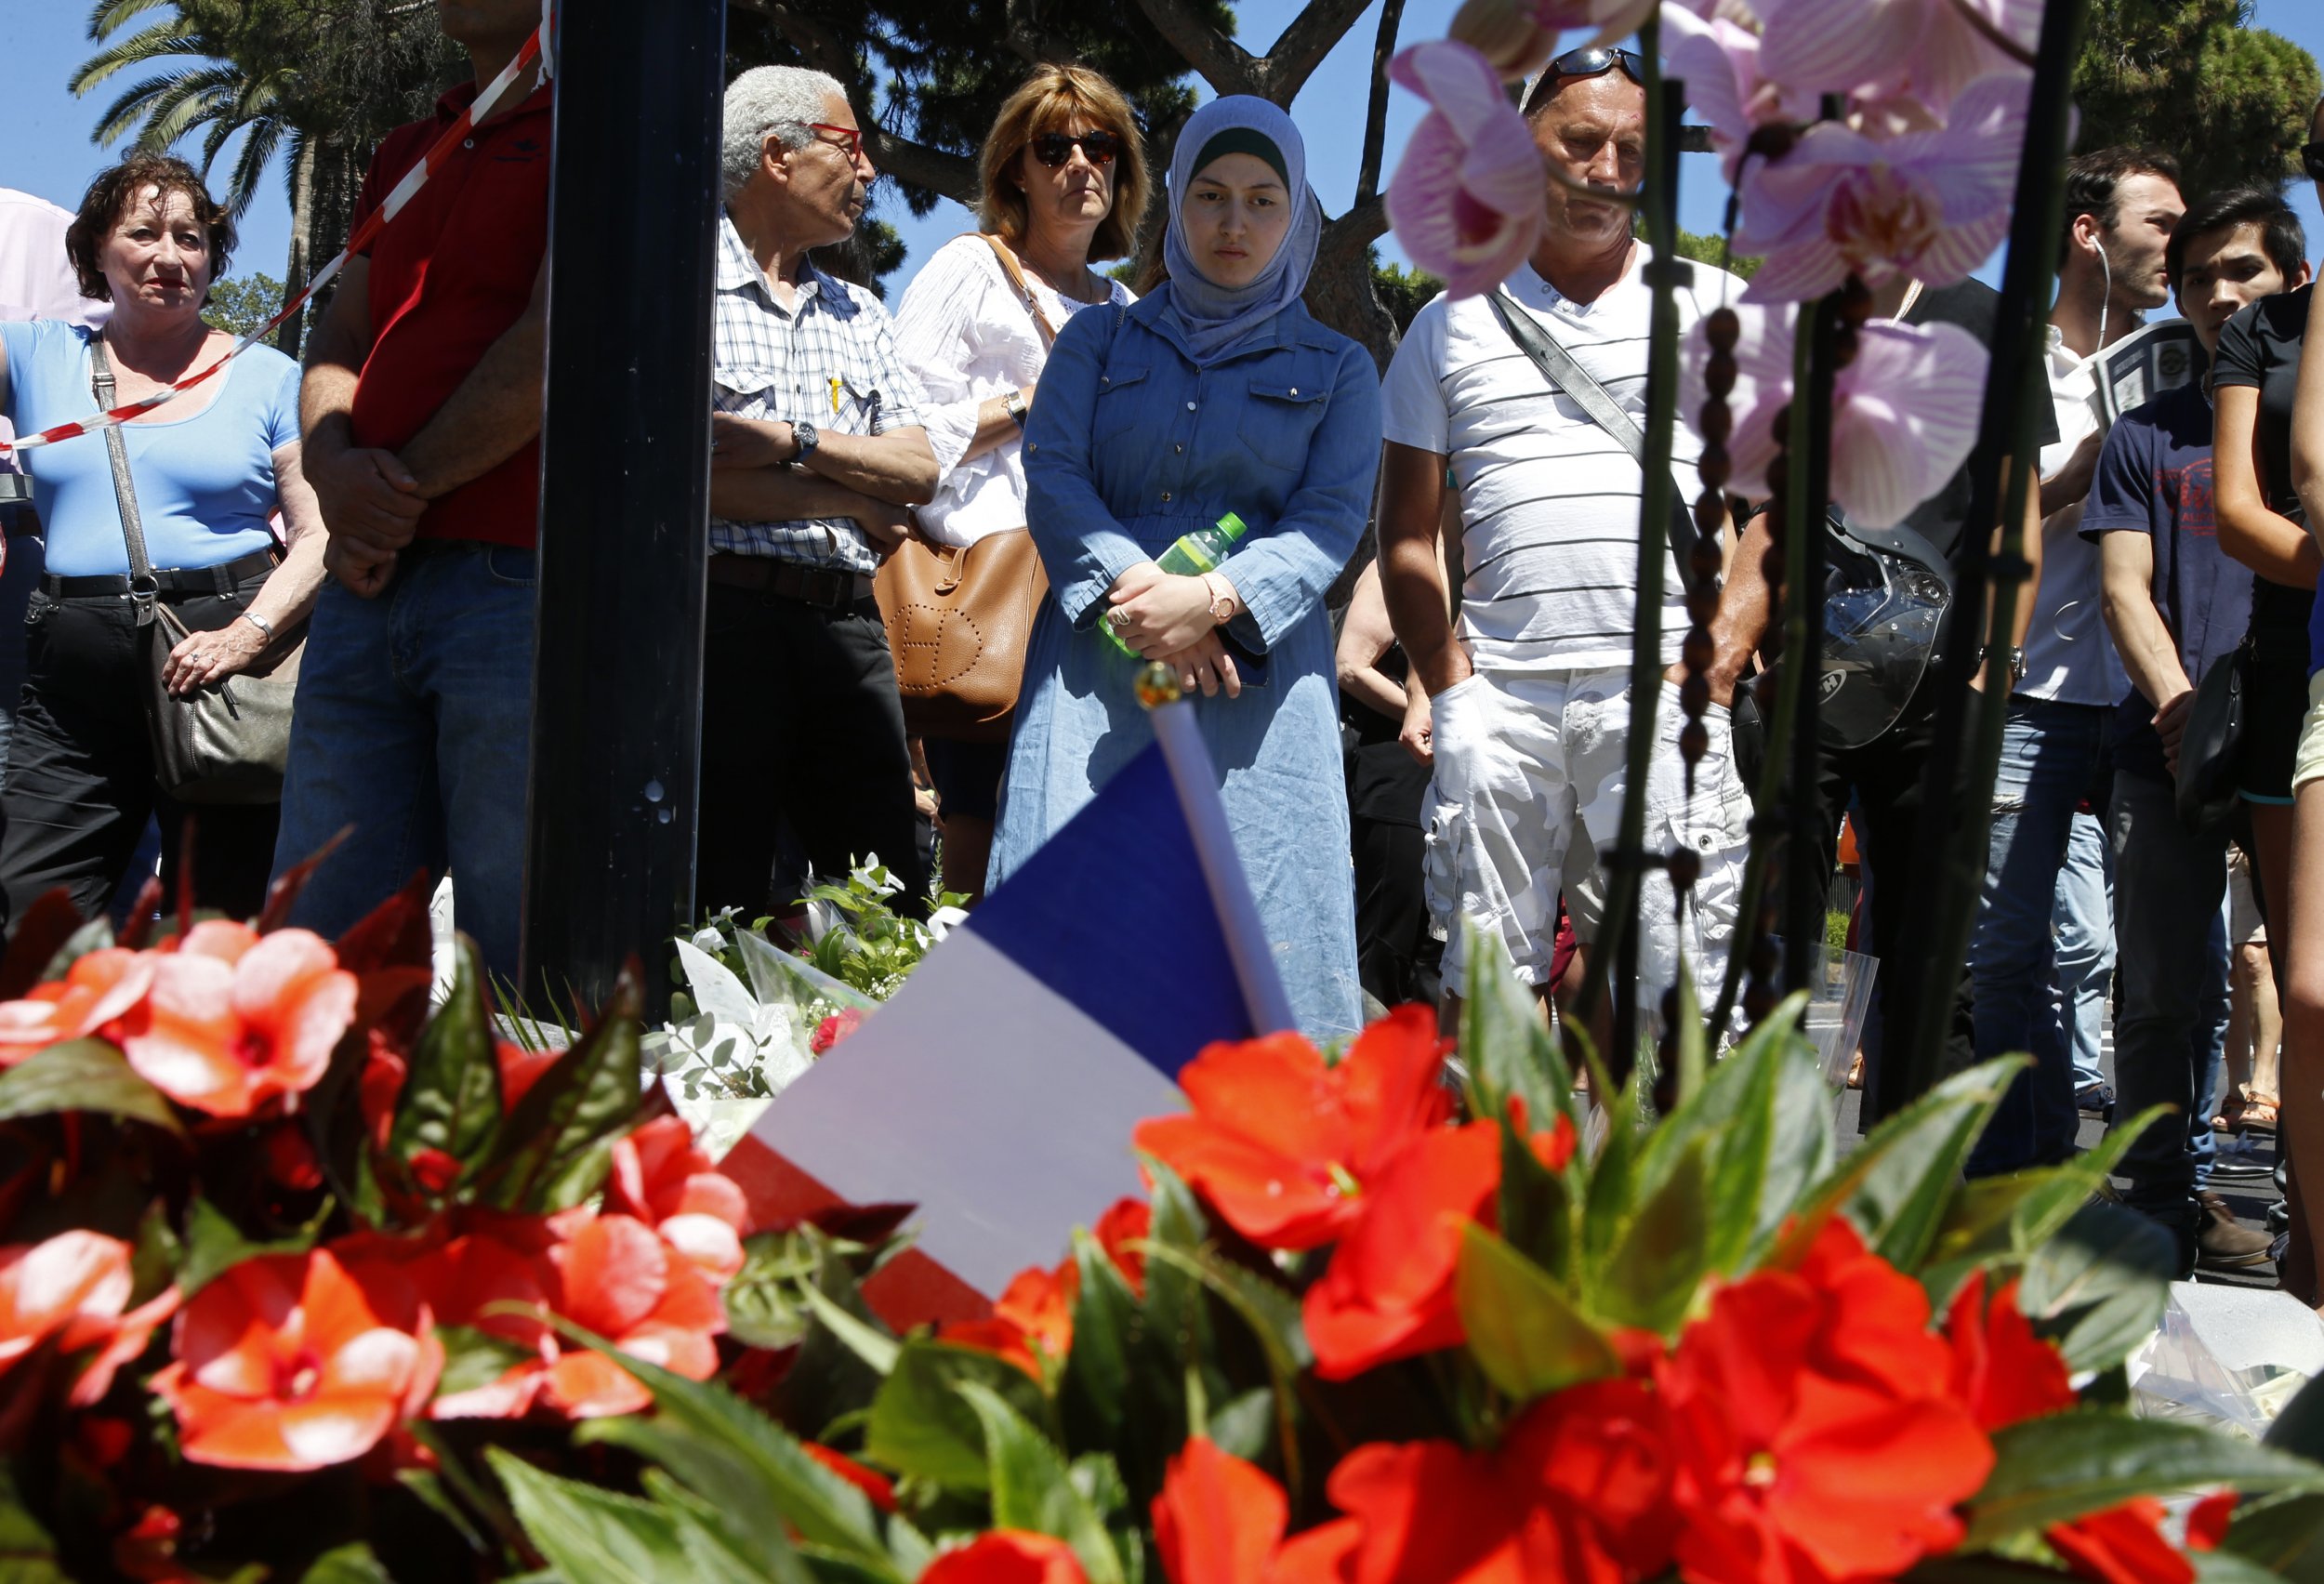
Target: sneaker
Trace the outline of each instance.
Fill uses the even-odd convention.
[[[2111,1085],[2102,1082],[2080,1089],[2076,1095],[2077,1108],[2080,1113],[2097,1116],[2108,1122],[2112,1120],[2116,1101],[2116,1096]]]
[[[2240,1269],[2267,1261],[2274,1240],[2266,1233],[2239,1225],[2225,1200],[2215,1193],[2199,1191],[2197,1197],[2200,1209],[2198,1236],[2198,1263],[2201,1268],[2216,1270]]]

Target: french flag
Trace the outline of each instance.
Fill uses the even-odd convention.
[[[866,1298],[891,1326],[981,1317],[1015,1273],[1062,1259],[1072,1230],[1142,1186],[1129,1136],[1137,1122],[1182,1109],[1176,1075],[1207,1043],[1292,1024],[1262,939],[1188,703],[1155,709],[1157,738],[922,961],[899,992],[771,1104],[721,1166],[743,1185],[761,1225],[851,1205],[916,1202],[917,1245],[866,1284]]]

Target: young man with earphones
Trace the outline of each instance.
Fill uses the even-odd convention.
[[[2105,829],[2090,812],[2108,807],[2114,716],[2130,685],[2104,622],[2099,549],[2080,536],[2080,519],[2105,433],[2096,384],[2097,356],[2170,298],[2166,245],[2184,210],[2175,159],[2156,148],[2111,148],[2075,157],[2067,168],[2057,297],[2049,327],[2048,363],[2057,437],[2041,450],[2042,550],[2024,650],[2011,655],[2014,680],[1995,793],[1985,896],[1971,953],[1976,1056],[2031,1051],[2036,1065],[2016,1083],[1968,1164],[1972,1175],[1991,1175],[2066,1159],[2075,1152],[2080,1103],[2102,1110],[2107,1100],[2097,1068],[2100,1017],[2114,951]]]

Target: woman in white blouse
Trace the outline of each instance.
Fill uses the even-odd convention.
[[[1133,300],[1126,286],[1093,271],[1092,262],[1130,256],[1150,185],[1140,137],[1128,103],[1107,78],[1082,67],[1039,67],[1004,104],[981,152],[979,218],[985,233],[959,236],[936,252],[906,290],[895,321],[899,350],[924,386],[922,415],[943,474],[934,500],[917,510],[921,533],[937,544],[964,547],[991,533],[1024,529],[1027,516],[1020,437],[1053,337],[1072,314],[1086,307]],[[982,890],[1008,745],[926,738],[922,746],[941,802],[944,889],[975,897]],[[1010,263],[1025,284],[1021,292],[1010,277]]]

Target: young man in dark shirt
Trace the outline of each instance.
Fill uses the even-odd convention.
[[[2116,865],[2116,918],[2122,1001],[2115,1030],[2119,1116],[2131,1117],[2156,1102],[2178,1107],[2185,1121],[2149,1128],[2122,1163],[2130,1202],[2180,1233],[2184,1254],[2215,1269],[2257,1263],[2267,1256],[2266,1234],[2237,1226],[2224,1203],[2200,1186],[2210,1155],[2215,1023],[2203,1010],[2225,1003],[2226,958],[2217,922],[2227,879],[2227,828],[2190,833],[2178,817],[2174,789],[2179,746],[2198,683],[2241,643],[2249,627],[2253,574],[2219,548],[2212,477],[2213,418],[2207,376],[2122,415],[2104,441],[2080,533],[2101,547],[2104,615],[2133,689],[2119,709],[2109,826]],[[2172,236],[2166,257],[2178,302],[2209,359],[2238,310],[2305,279],[2304,239],[2298,219],[2272,189],[2246,188],[2217,194],[2191,209]]]

